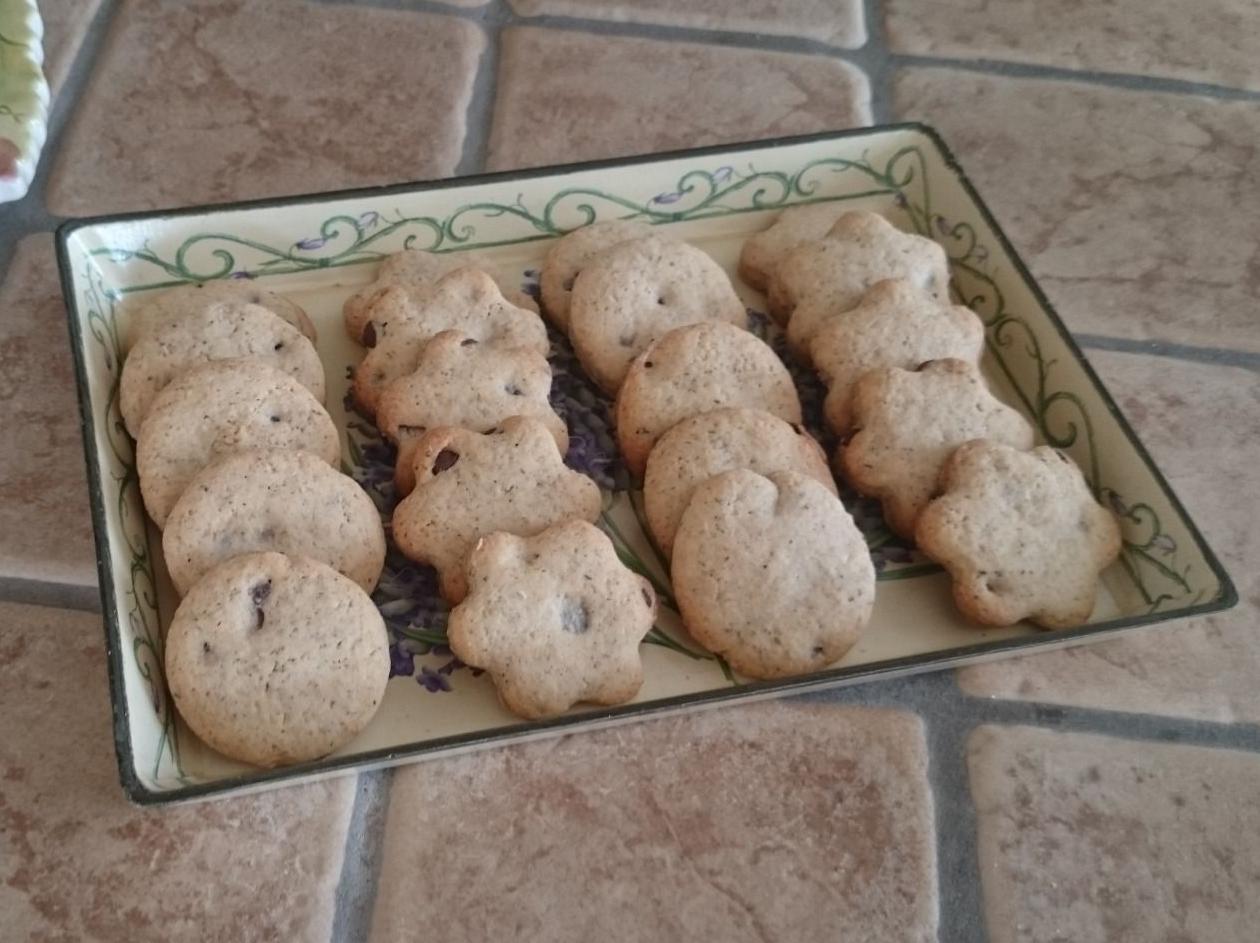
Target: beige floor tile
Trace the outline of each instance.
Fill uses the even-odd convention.
[[[278,790],[253,797],[162,809],[141,809],[128,804],[121,791],[113,750],[100,617],[0,603],[0,905],[3,921],[0,937],[13,940],[182,941],[237,943],[245,940],[328,941],[355,781],[344,777],[316,785]]]
[[[990,943],[1110,943],[1134,941],[1241,943],[1255,939],[1260,913],[1260,845],[1254,838],[1260,831],[1260,757],[1248,753],[1051,732],[1034,728],[982,727],[971,736],[968,760],[977,812],[979,859]]]
[[[1260,7],[1250,0],[1198,0],[1192,8],[1176,0],[1114,0],[1104,3],[1083,3],[1078,0],[1024,0],[1020,2],[992,2],[988,0],[935,0],[929,4],[911,0],[887,0],[885,18],[888,40],[893,51],[961,59],[985,58],[1097,71],[1149,75],[1260,89]]]
[[[467,102],[484,39],[479,29],[463,20],[414,12],[288,0],[252,4],[243,0],[131,0],[119,12],[55,162],[48,200],[52,212],[76,215],[253,198],[406,181],[451,173],[462,148]]]
[[[100,5],[100,0],[39,0],[38,5],[44,25],[44,73],[54,94],[57,92],[67,75],[80,46]]]
[[[1253,102],[1225,102],[1189,96],[1127,91],[1067,82],[1018,79],[929,69],[904,72],[895,83],[897,115],[936,124],[1073,331],[1260,351],[1260,216],[1247,210],[1260,204],[1260,108]]]
[[[59,285],[51,235],[30,236],[20,243],[0,287],[0,426],[5,444],[0,449],[0,575],[90,585],[95,583],[95,557],[88,506],[84,455],[65,311]]]
[[[444,940],[641,940],[924,941],[934,939],[937,907],[932,816],[924,738],[918,718],[900,712],[769,702],[622,727],[402,769],[393,783],[373,931],[375,941],[411,940],[419,927],[440,927]]]
[[[490,168],[499,169],[651,152],[869,124],[869,84],[863,72],[830,58],[620,37],[596,36],[550,29],[514,28],[504,34],[488,160]]]
[[[1250,502],[1240,506],[1240,496],[1260,495],[1260,374],[1244,369],[1173,361],[1162,358],[1090,351],[1090,359],[1234,579],[1242,601],[1230,612],[1133,633],[1117,640],[1024,658],[973,666],[959,671],[963,691],[980,696],[1013,698],[1222,721],[1241,720],[1260,724],[1260,537],[1256,534]]]
[[[861,0],[714,0],[704,3],[678,3],[671,0],[509,0],[513,8],[520,15],[560,15],[626,22],[803,37],[848,48],[858,48],[866,42],[867,37]]]

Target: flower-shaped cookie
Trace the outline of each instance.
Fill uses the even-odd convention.
[[[828,390],[824,408],[828,425],[839,434],[847,431],[850,424],[850,399],[852,387],[865,372],[883,367],[913,368],[927,361],[951,357],[978,365],[984,346],[984,327],[979,317],[967,307],[944,304],[904,279],[880,281],[864,295],[860,304],[842,317],[827,319],[810,341],[811,359]]]
[[[384,289],[373,301],[365,339],[371,349],[356,369],[352,389],[357,405],[374,417],[380,395],[390,382],[415,371],[425,344],[442,331],[457,330],[489,346],[532,349],[545,357],[550,349],[546,329],[539,315],[508,302],[488,273],[464,267],[441,278],[429,293],[418,298],[411,291],[397,286]]]
[[[931,239],[902,232],[876,213],[850,212],[840,217],[824,239],[799,246],[785,254],[773,272],[767,297],[772,312],[780,322],[786,321],[788,344],[801,359],[808,361],[810,339],[826,320],[858,306],[864,295],[878,280],[904,278],[941,301],[947,298],[949,276],[946,253]]]
[[[380,293],[389,288],[398,288],[418,299],[427,294],[442,277],[460,268],[473,268],[484,267],[484,260],[479,253],[467,251],[435,253],[417,249],[407,249],[391,255],[381,263],[374,281],[349,297],[343,305],[343,317],[347,333],[356,343],[364,343],[367,326],[373,317],[373,306]],[[513,279],[495,278],[504,296],[513,305],[537,312],[537,307],[533,300],[514,286]]]
[[[542,422],[552,434],[562,455],[568,450],[567,426],[549,403],[552,375],[547,359],[536,350],[505,348],[481,342],[454,330],[440,333],[424,345],[415,371],[390,383],[378,399],[376,420],[381,433],[399,446],[396,480],[401,494],[407,494],[415,484],[411,476],[411,455],[418,439],[431,428],[454,426],[484,433],[514,415],[530,416]]]
[[[608,537],[589,523],[570,519],[528,539],[498,532],[481,539],[468,558],[469,595],[451,614],[447,632],[452,650],[465,663],[489,671],[503,704],[514,713],[533,719],[558,715],[580,701],[607,705],[625,702],[636,694],[644,680],[638,646],[655,619],[656,599],[651,585],[621,563]]]
[[[1063,454],[1046,446],[1025,452],[992,442],[971,441],[956,449],[941,473],[942,496],[932,502],[920,516],[915,532],[920,550],[950,571],[957,606],[968,618],[985,625],[1006,626],[1025,618],[1050,629],[1078,626],[1088,620],[1094,607],[1100,572],[1113,562],[1121,549],[1121,533],[1115,517],[1096,501],[1079,469]]]
[[[466,593],[464,561],[479,538],[500,531],[523,536],[535,535],[553,524],[574,518],[594,522],[601,510],[600,490],[593,480],[566,467],[550,431],[536,419],[517,416],[504,421],[497,429],[485,434],[457,428],[441,428],[430,431],[418,442],[412,457],[415,488],[396,508],[393,517],[393,536],[400,550],[411,559],[432,565],[439,571],[441,592],[449,602],[458,603]]]
[[[912,371],[886,367],[866,373],[855,386],[852,401],[854,437],[840,449],[839,465],[858,492],[881,499],[886,521],[895,533],[913,538],[916,519],[935,492],[941,468],[954,449],[971,439],[986,438],[1021,449],[1033,447],[1034,431],[1021,414],[992,396],[976,366],[957,359],[931,361]]]
[[[787,253],[805,243],[823,239],[845,210],[836,201],[790,207],[780,213],[768,228],[749,237],[745,242],[740,255],[738,271],[740,278],[756,290],[765,291],[778,264]]]

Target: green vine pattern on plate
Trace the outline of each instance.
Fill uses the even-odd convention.
[[[158,778],[164,756],[169,755],[179,780],[186,780],[180,754],[179,729],[164,679],[163,643],[159,626],[157,589],[131,439],[126,431],[118,406],[123,351],[116,314],[116,296],[105,288],[99,270],[89,262],[82,271],[83,283],[87,285],[83,308],[86,327],[102,349],[102,366],[108,381],[108,394],[96,421],[104,431],[111,455],[108,469],[110,488],[103,488],[105,500],[113,500],[118,529],[129,554],[125,613],[137,670],[147,684],[161,731],[153,762],[152,777]]]
[[[553,237],[602,218],[615,217],[661,223],[708,219],[819,199],[828,175],[852,173],[861,182],[839,198],[847,200],[893,194],[913,217],[920,204],[906,200],[905,189],[921,181],[926,193],[926,166],[920,149],[908,146],[895,153],[879,169],[865,156],[855,160],[836,157],[811,161],[794,174],[724,166],[712,171],[696,169],[684,173],[672,189],[640,202],[588,186],[563,189],[534,210],[518,195],[512,203],[478,202],[460,207],[445,218],[409,215],[399,210],[387,215],[374,211],[330,216],[314,232],[283,247],[229,233],[213,232],[191,235],[167,256],[151,248],[147,240],[137,247],[108,247],[91,250],[95,258],[118,265],[142,264],[149,275],[129,278],[128,292],[137,292],[194,281],[279,275],[374,262],[405,247],[441,252],[494,247]],[[477,240],[477,223],[491,219],[508,233],[492,240]],[[915,216],[916,225],[926,224],[926,219]]]
[[[916,231],[945,245],[954,273],[954,291],[959,301],[979,313],[986,327],[986,346],[989,354],[1018,397],[1047,445],[1067,451],[1080,443],[1084,452],[1084,472],[1096,497],[1110,506],[1125,526],[1120,563],[1151,612],[1166,602],[1187,603],[1186,598],[1195,592],[1189,580],[1190,567],[1176,565],[1177,542],[1165,531],[1156,512],[1147,504],[1128,505],[1118,493],[1104,484],[1093,421],[1081,398],[1070,391],[1052,389],[1051,374],[1057,362],[1045,356],[1037,334],[1025,319],[1009,311],[1001,288],[989,271],[990,251],[979,242],[975,228],[965,221],[954,222],[932,212],[925,193],[925,204],[911,215]],[[1036,366],[1033,382],[1021,384],[1006,355],[1022,343],[1022,353]],[[1168,584],[1161,592],[1148,585],[1152,577]],[[1200,591],[1188,602],[1196,602],[1203,595]]]
[[[133,654],[150,689],[162,731],[154,775],[168,753],[182,779],[178,731],[161,679],[162,653],[152,566],[130,445],[116,408],[121,347],[115,317],[116,295],[106,291],[98,265],[128,266],[126,293],[228,277],[258,278],[370,263],[406,247],[440,252],[508,245],[553,237],[590,222],[611,217],[667,223],[713,218],[804,203],[889,197],[916,232],[939,240],[949,252],[959,298],[986,321],[988,351],[1049,445],[1077,449],[1093,489],[1127,523],[1122,565],[1150,609],[1192,594],[1188,567],[1176,564],[1177,546],[1149,504],[1129,504],[1103,483],[1093,423],[1079,396],[1051,386],[1056,362],[1045,357],[1037,334],[1023,318],[1008,310],[1002,290],[989,270],[989,252],[968,222],[951,222],[934,212],[926,159],[917,145],[895,150],[878,168],[865,153],[857,159],[830,157],[810,161],[793,174],[729,166],[685,171],[672,188],[641,202],[585,185],[563,189],[535,208],[519,196],[510,203],[476,202],[460,207],[444,218],[372,211],[327,217],[317,231],[281,247],[230,233],[212,232],[190,235],[169,256],[152,249],[147,240],[138,246],[97,248],[85,269],[87,325],[101,347],[111,389],[102,414],[112,455],[113,498],[131,556],[127,617],[134,638]],[[666,606],[671,598],[659,575],[633,552],[609,519],[604,522],[626,560],[656,583]],[[1036,365],[1032,382],[1020,382],[1007,357],[1018,350]],[[880,579],[908,578],[936,571],[935,567],[916,564],[883,572]],[[704,657],[658,629],[649,640],[691,657]],[[492,219],[500,233],[493,239],[478,239],[478,224]],[[1151,577],[1163,582],[1160,591],[1148,586]],[[837,175],[849,176],[837,186]]]

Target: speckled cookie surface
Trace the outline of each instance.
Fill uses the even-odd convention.
[[[397,479],[402,493],[408,493],[415,482],[410,478],[409,456],[419,438],[430,429],[449,425],[484,433],[513,415],[531,416],[544,424],[552,434],[562,455],[568,450],[568,433],[564,422],[552,408],[548,399],[552,376],[547,360],[536,351],[489,346],[458,332],[442,332],[424,346],[415,371],[388,384],[377,403],[377,424],[383,434],[399,446]]]
[[[343,318],[348,335],[358,343],[364,343],[366,326],[372,319],[372,306],[377,297],[384,289],[394,287],[400,289],[417,299],[423,298],[442,277],[460,268],[482,268],[483,264],[479,252],[454,252],[436,253],[410,248],[386,257],[379,267],[373,282],[351,295],[343,305]],[[495,279],[506,299],[517,306],[536,311],[536,305],[530,297],[519,290],[519,286],[507,279]]]
[[[722,320],[742,327],[747,323],[746,311],[724,271],[704,252],[687,244],[663,237],[651,236],[618,245],[597,256],[577,277],[570,304],[570,333],[575,351],[587,373],[608,395],[615,395],[632,361],[655,340],[674,328],[707,320]]]
[[[384,563],[385,545],[382,522],[373,502],[357,483],[306,451],[274,450],[239,452],[222,459],[194,476],[169,516],[163,536],[163,553],[173,584],[182,596],[207,572],[225,559],[245,553],[264,551],[309,555],[333,567],[369,592],[375,587]]]
[[[235,557],[210,571],[182,601],[174,616],[165,641],[166,678],[179,714],[202,740],[226,756],[267,768],[316,759],[344,745],[369,724],[382,699],[390,671],[387,631],[379,611],[363,590],[328,566],[308,558],[272,553],[258,553]]]
[[[679,525],[671,567],[674,592],[683,620],[691,635],[707,649],[725,657],[734,670],[754,678],[775,678],[824,669],[851,648],[870,619],[875,597],[875,572],[864,537],[838,498],[812,478],[789,471],[773,472],[767,477],[742,468],[711,478],[697,487]]]
[[[463,599],[467,588],[464,565],[468,554],[479,538],[498,531],[529,537],[556,523],[574,518],[592,522],[600,516],[601,496],[595,481],[565,466],[551,434],[543,424],[531,418],[515,417],[506,420],[496,431],[485,434],[453,428],[431,430],[418,442],[412,457],[415,487],[394,511],[392,532],[399,549],[412,560],[432,565],[438,570],[442,595],[453,604]]]
[[[497,532],[482,539],[468,557],[468,597],[451,612],[447,633],[452,650],[463,662],[489,671],[503,704],[513,712],[530,719],[556,716],[580,701],[609,705],[631,700],[644,680],[638,645],[653,625],[657,600],[648,582],[622,565],[608,537],[589,523],[575,520],[558,524],[530,538]]]
[[[874,283],[886,279],[903,278],[942,301],[947,300],[949,273],[945,251],[933,240],[900,231],[878,214],[852,211],[841,216],[824,239],[799,245],[785,254],[773,272],[768,295],[771,311],[780,322],[786,321],[788,343],[796,354],[807,361],[810,339],[826,320],[854,308]]]
[[[257,305],[233,303],[213,306],[147,333],[132,349],[124,362],[120,384],[120,408],[128,433],[137,437],[143,421],[155,398],[170,381],[197,366],[214,361],[239,358],[253,358],[269,364],[294,377],[321,402],[324,398],[325,380],[322,364],[311,341],[270,310]]]
[[[222,279],[209,282],[184,285],[164,291],[147,302],[136,311],[128,336],[132,345],[144,336],[166,325],[200,313],[210,306],[219,304],[236,305],[252,304],[261,306],[273,312],[314,342],[317,338],[316,330],[304,310],[293,301],[280,294],[262,287],[253,279]]]
[[[823,451],[816,441],[802,429],[763,411],[744,409],[719,409],[683,420],[663,435],[649,454],[644,481],[645,514],[654,540],[665,554],[671,554],[678,525],[697,485],[722,472],[743,468],[763,474],[784,470],[799,472],[818,481],[834,495],[837,491]]]
[[[968,440],[984,438],[1020,449],[1032,448],[1034,431],[1020,413],[993,397],[976,366],[959,360],[944,359],[930,362],[913,371],[889,367],[865,373],[855,386],[852,399],[853,438],[839,450],[840,468],[859,492],[881,499],[886,522],[898,535],[913,538],[916,519],[935,492],[941,468],[953,450]]]
[[[616,434],[624,460],[634,476],[643,476],[650,451],[662,434],[685,418],[721,407],[738,407],[762,410],[793,424],[801,421],[801,405],[789,371],[772,349],[753,334],[726,322],[710,321],[675,329],[655,342],[633,362],[619,391],[616,407]]]
[[[744,244],[739,261],[739,275],[748,285],[761,291],[766,290],[774,270],[785,254],[803,243],[823,239],[844,211],[838,203],[830,202],[791,207],[780,213],[768,228],[748,238]]]
[[[571,293],[577,276],[590,261],[605,250],[629,240],[650,235],[654,227],[641,222],[621,220],[609,220],[588,225],[567,234],[555,242],[547,252],[541,271],[540,286],[544,314],[563,332],[568,330]]]
[[[810,341],[810,358],[828,390],[824,412],[829,426],[841,434],[850,428],[850,395],[853,386],[866,371],[884,367],[911,369],[929,360],[951,358],[978,364],[984,349],[984,325],[970,308],[940,303],[936,298],[905,280],[887,280],[876,283],[863,297],[861,304],[841,317],[827,319]]]
[[[984,625],[1008,625],[1027,618],[1047,628],[1066,628],[1086,623],[1094,609],[1100,574],[1118,555],[1122,537],[1115,517],[1095,500],[1079,468],[1060,452],[1044,446],[1025,452],[985,441],[970,441],[956,450],[945,465],[940,480],[943,493],[919,516],[915,540],[926,555],[944,565],[953,579],[954,597],[965,616]]]
[[[463,268],[443,277],[423,300],[417,301],[401,288],[386,288],[373,304],[373,345],[355,371],[352,389],[357,405],[371,416],[375,414],[378,398],[390,382],[415,371],[426,343],[443,331],[456,330],[484,345],[533,350],[545,357],[550,347],[545,326],[537,313],[515,306],[506,300],[490,276],[479,270]]]
[[[154,522],[161,528],[193,476],[213,462],[235,452],[254,449],[301,449],[336,467],[341,454],[339,433],[328,413],[309,391],[291,376],[264,362],[245,359],[211,362],[194,369],[170,382],[155,400],[141,428],[136,452],[140,486],[145,505]]]

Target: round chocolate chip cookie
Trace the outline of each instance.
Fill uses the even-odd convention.
[[[588,375],[608,394],[615,396],[634,358],[644,351],[652,342],[674,328],[709,320],[721,320],[743,327],[747,321],[746,311],[724,270],[704,252],[685,243],[662,236],[654,235],[617,245],[594,258],[578,275],[569,305],[570,333],[576,353]]]
[[[291,376],[260,360],[238,359],[207,363],[175,379],[158,395],[141,428],[136,453],[141,492],[149,514],[159,527],[163,527],[172,508],[195,474],[213,462],[235,452],[260,449],[301,449],[336,467],[341,454],[339,433],[328,413],[312,394]]]
[[[264,768],[318,759],[344,745],[367,726],[381,704],[390,670],[388,638],[381,614],[362,588],[324,564],[305,557],[266,552],[237,556],[210,570],[181,602],[173,618],[165,640],[166,679],[179,714],[203,741],[228,757]]]
[[[240,554],[266,550],[309,555],[332,566],[369,592],[375,587],[383,567],[385,552],[384,530],[376,506],[356,482],[308,452],[274,449],[234,453],[196,474],[168,517],[162,543],[165,561],[176,591],[185,595],[201,577],[219,562]]]
[[[663,433],[688,417],[722,407],[761,409],[790,423],[801,423],[801,404],[788,369],[770,347],[754,335],[726,322],[708,321],[672,330],[655,342],[633,362],[619,392],[616,405],[616,433],[621,452],[630,471],[639,478],[643,475],[650,451]]]
[[[696,487],[717,474],[742,467],[763,474],[784,470],[792,470],[813,478],[834,494],[837,490],[822,449],[804,429],[758,409],[720,409],[685,419],[663,435],[649,454],[644,481],[644,503],[649,528],[658,546],[668,556],[672,551],[677,527]]]
[[[241,358],[255,359],[269,364],[292,376],[323,403],[325,389],[323,366],[311,341],[300,332],[268,309],[257,305],[214,304],[198,313],[164,324],[148,333],[135,345],[124,361],[119,391],[120,409],[127,430],[135,439],[154,400],[169,382],[197,366],[214,361]]]
[[[650,235],[653,231],[650,225],[635,221],[611,220],[590,224],[568,233],[555,242],[548,251],[541,270],[540,287],[544,314],[564,333],[568,330],[571,293],[577,277],[586,265],[607,249],[630,240]]]

